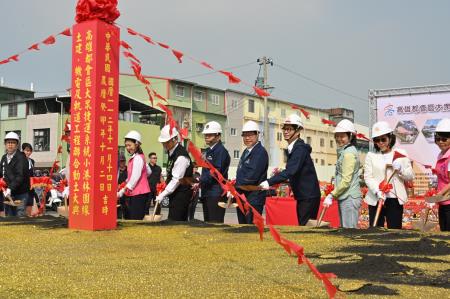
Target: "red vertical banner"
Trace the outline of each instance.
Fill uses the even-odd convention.
[[[116,229],[117,221],[117,179],[118,135],[119,67],[119,30],[116,26],[97,20],[77,24],[73,26],[72,66],[71,120],[70,189],[69,228],[90,230]]]

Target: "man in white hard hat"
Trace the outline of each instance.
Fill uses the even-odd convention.
[[[256,191],[244,191],[238,188],[239,186],[250,185],[258,185],[267,179],[268,160],[269,161],[267,152],[259,140],[260,130],[258,124],[253,121],[248,121],[243,125],[242,132],[242,136],[245,149],[240,158],[236,175],[236,183],[235,183],[237,191],[244,194],[251,205],[261,214],[262,214],[264,208],[266,195],[267,192],[262,190]],[[239,224],[253,224],[253,214],[251,210],[245,215],[237,207],[237,213]]]
[[[435,169],[438,179],[438,189],[437,187],[438,195],[442,195],[447,193],[450,189],[450,120],[449,118],[444,118],[444,119],[440,120],[436,127],[435,132],[435,143],[440,148],[440,152],[437,158]],[[446,200],[438,203],[439,207],[438,213],[439,217],[439,223],[441,231],[450,231],[450,200]],[[429,207],[432,208],[434,204],[430,204]]]
[[[158,141],[162,143],[164,148],[168,153],[167,176],[166,181],[166,188],[156,197],[155,201],[161,203],[164,197],[169,196],[169,212],[168,219],[176,221],[187,221],[189,205],[191,201],[193,192],[191,188],[193,173],[193,166],[187,150],[178,142],[178,132],[176,128],[169,125],[167,125],[162,128]]]
[[[202,197],[204,221],[211,222],[224,223],[225,209],[218,206],[218,202],[226,202],[226,196],[222,196],[223,192],[219,183],[211,175],[209,169],[203,167],[200,178],[200,185],[202,192]],[[222,127],[217,121],[211,121],[206,124],[202,133],[204,136],[205,142],[208,146],[204,154],[207,161],[213,165],[222,175],[226,179],[228,179],[228,171],[230,163],[230,155],[221,142]]]
[[[316,219],[318,210],[320,203],[320,188],[315,168],[310,155],[312,150],[310,146],[303,141],[300,137],[300,133],[303,128],[303,124],[301,118],[296,114],[291,114],[285,120],[282,127],[284,139],[288,144],[287,150],[288,154],[287,163],[285,169],[268,180],[261,183],[260,186],[264,189],[268,190],[270,186],[283,182],[289,181],[292,190],[297,203],[297,214],[299,225],[306,225],[309,219]]]
[[[30,187],[29,164],[27,158],[24,153],[18,150],[20,139],[18,135],[14,132],[10,132],[5,135],[4,141],[6,152],[3,156],[0,162],[0,177],[3,178],[7,185],[7,189],[3,193],[6,201],[9,198],[21,202],[16,206],[5,205],[6,216],[17,216],[21,217],[25,216],[25,206],[28,198],[28,194]]]

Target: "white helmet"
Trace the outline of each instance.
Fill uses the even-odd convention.
[[[202,132],[202,134],[215,134],[222,133],[222,129],[220,124],[219,123],[215,121],[211,121],[206,124]]]
[[[344,119],[337,124],[334,130],[334,133],[346,133],[344,132],[356,133],[356,130],[353,123],[350,120]]]
[[[138,132],[134,130],[130,131],[125,135],[124,139],[131,139],[136,141],[140,143],[142,143],[141,140],[141,134]]]
[[[296,114],[291,114],[284,120],[283,124],[286,125],[293,125],[298,126],[303,128],[303,123],[300,116]]]
[[[436,127],[435,132],[450,132],[450,119],[448,118],[444,118],[440,120]]]
[[[17,140],[19,143],[20,139],[17,133],[13,132],[10,132],[6,134],[4,139],[5,141],[8,140]]]
[[[70,132],[71,130],[71,125],[72,124],[68,123],[67,122],[65,130],[66,132]]]
[[[372,138],[373,138],[388,134],[393,132],[393,130],[388,123],[384,121],[380,121],[380,122],[375,123],[372,128]]]
[[[162,128],[158,141],[162,143],[170,140],[173,138],[178,136],[178,130],[174,127],[173,126],[171,131],[170,125],[167,125]]]
[[[260,130],[258,124],[256,122],[249,120],[251,121],[248,121],[243,125],[242,132],[254,132],[252,131],[260,132]]]

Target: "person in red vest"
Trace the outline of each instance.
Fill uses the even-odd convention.
[[[437,162],[435,168],[436,173],[438,178],[438,195],[443,195],[447,193],[450,189],[450,142],[450,118],[443,118],[437,125],[435,131],[435,142],[441,151],[437,158]],[[450,231],[450,200],[446,200],[438,203],[439,205],[439,209],[438,213],[439,219],[439,223],[441,231]],[[435,204],[430,204],[431,209]]]
[[[145,204],[149,196],[150,190],[147,178],[148,175],[151,171],[146,163],[144,155],[141,146],[141,135],[139,132],[132,130],[125,135],[125,147],[127,151],[131,156],[128,162],[127,170],[128,174],[127,182],[125,187],[118,191],[117,196],[119,198],[126,196],[125,200],[126,204],[125,215],[125,219],[142,220],[145,215]]]

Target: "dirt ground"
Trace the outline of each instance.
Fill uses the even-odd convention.
[[[251,226],[225,225],[211,225],[198,221],[187,224],[164,222],[160,223],[120,222],[117,230],[96,232],[68,230],[64,218],[43,217],[35,219],[0,219],[0,265],[1,269],[0,298],[81,298],[150,298],[154,297],[175,298],[275,298],[326,298],[327,294],[323,286],[304,265],[297,265],[295,257],[289,257],[280,246],[273,241],[269,233],[265,232],[265,239],[261,242],[255,228]],[[426,298],[448,298],[450,286],[450,233],[424,233],[410,230],[392,231],[381,229],[354,230],[321,229],[297,227],[284,227],[279,229],[284,237],[305,247],[305,253],[321,272],[333,272],[339,277],[331,281],[340,289],[339,296],[364,298],[379,297]]]

